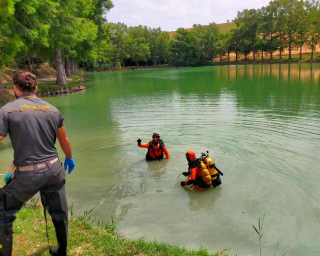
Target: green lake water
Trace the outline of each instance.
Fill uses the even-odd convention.
[[[262,248],[264,255],[273,255],[278,244],[277,255],[320,255],[320,64],[298,65],[268,65],[211,67],[101,73],[92,74],[86,92],[45,99],[59,108],[65,118],[66,127],[70,137],[77,166],[74,172],[67,176],[67,200],[72,203],[77,214],[94,208],[93,214],[100,220],[108,221],[112,217],[117,219],[119,233],[129,238],[144,238],[151,241],[155,240],[194,249],[204,247],[213,252],[228,248],[231,255],[259,255],[258,237],[252,227],[257,224],[259,216],[266,215],[263,229]],[[178,175],[188,169],[184,153],[192,148],[199,154],[208,150],[224,174],[221,187],[204,191],[197,191],[176,186]],[[172,157],[168,160],[145,162],[146,149],[138,148],[135,141],[139,138],[148,143],[153,132],[160,133]],[[5,173],[12,157],[12,149],[7,139],[0,147],[1,172]]]

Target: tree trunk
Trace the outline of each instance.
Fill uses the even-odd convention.
[[[256,57],[256,52],[253,52],[253,61],[255,61]]]
[[[56,84],[60,86],[65,86],[67,84],[65,75],[64,68],[62,63],[61,54],[61,49],[57,49],[56,52],[56,69],[57,75]]]
[[[78,62],[74,60],[73,62],[74,72],[75,73],[79,72],[78,71]]]
[[[228,57],[228,64],[230,60],[230,52],[228,52],[227,57],[228,55],[227,59]]]
[[[3,90],[4,87],[1,75],[0,73],[0,88],[2,88]]]
[[[75,65],[73,60],[69,60],[69,62],[72,75],[73,74],[75,73]]]
[[[282,50],[280,45],[279,52],[279,60],[282,60]],[[280,31],[280,40],[282,46],[282,34]]]
[[[289,36],[289,60],[291,60],[291,56],[292,46],[292,36],[290,31]]]
[[[136,65],[137,64],[136,66],[138,67],[139,65],[137,61]]]
[[[272,49],[271,48],[270,55],[270,61],[272,61],[273,55]],[[273,45],[273,36],[271,32],[271,45]]]
[[[72,73],[70,63],[69,58],[66,58],[65,64],[65,68],[66,76],[69,77],[73,74]]]
[[[300,32],[300,61],[302,58],[302,51],[303,41],[302,43],[303,39],[303,34],[302,27],[301,25]]]
[[[263,62],[264,58],[264,53],[262,49],[261,54],[261,59]]]
[[[72,74],[76,73],[77,72],[78,72],[77,62],[74,60],[70,60],[72,61],[69,61]]]
[[[220,59],[220,64],[222,61],[222,55],[219,55]]]
[[[147,63],[146,61],[146,65],[147,67]]]
[[[65,63],[63,62],[62,61],[63,71],[65,79],[67,79],[65,67]]]
[[[314,51],[314,44],[312,40],[311,51],[311,59],[313,59]]]
[[[28,67],[30,71],[32,71],[31,62],[29,57],[27,55]]]
[[[238,51],[236,49],[236,62],[238,62]]]

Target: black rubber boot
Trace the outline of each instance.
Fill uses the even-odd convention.
[[[4,234],[1,234],[0,237],[0,256],[11,256],[12,252],[12,233],[8,236]]]
[[[58,244],[58,248],[50,248],[50,254],[54,256],[67,256],[67,229],[65,228],[56,228],[56,235]]]

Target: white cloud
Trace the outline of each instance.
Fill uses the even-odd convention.
[[[270,0],[248,0],[244,1],[238,0],[203,0],[199,1],[191,0],[113,0],[115,7],[108,13],[107,18],[110,22],[121,22],[130,26],[145,25],[151,27],[160,27],[164,30],[168,31],[175,30],[179,27],[191,27],[195,24],[208,24],[212,22],[221,23],[231,20],[236,16],[237,12],[244,9],[257,8],[267,5]]]

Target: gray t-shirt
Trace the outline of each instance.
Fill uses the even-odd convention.
[[[4,138],[9,133],[14,151],[14,164],[19,167],[20,166],[33,165],[53,158],[58,155],[55,146],[57,131],[64,126],[63,122],[63,118],[58,109],[33,95],[28,94],[21,97],[14,101],[7,104],[0,109],[0,136]]]

